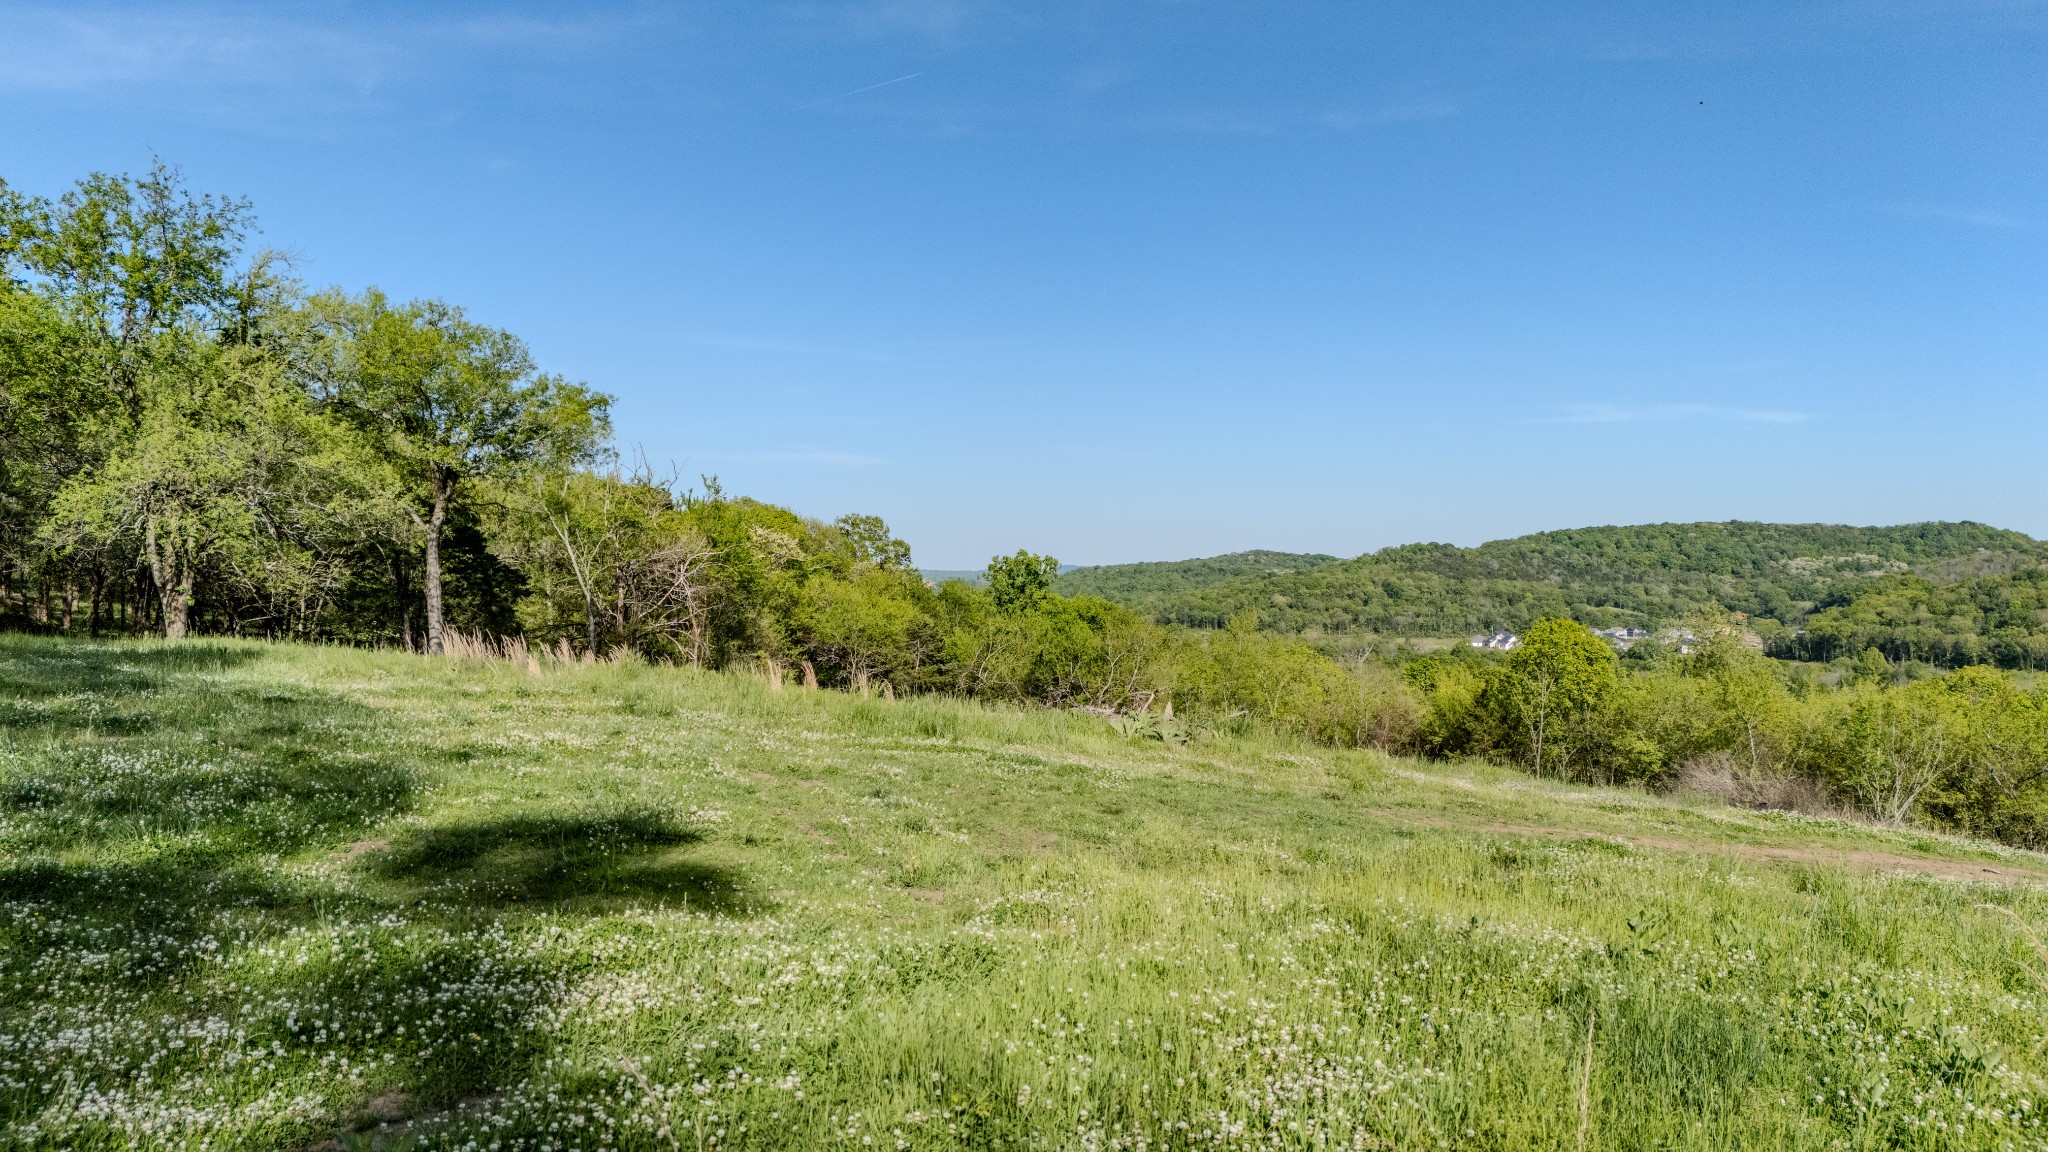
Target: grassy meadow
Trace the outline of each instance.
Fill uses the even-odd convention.
[[[743,677],[626,665],[525,665],[258,643],[69,642],[0,637],[0,1148],[419,1149],[2042,1149],[2048,1095],[2048,857],[1927,834],[1544,782],[1481,764],[1434,765],[1229,733],[1179,747],[1122,738],[1095,717],[922,698],[896,701],[782,691]]]

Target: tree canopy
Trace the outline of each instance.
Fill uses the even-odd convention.
[[[442,548],[449,512],[469,483],[532,464],[564,468],[587,460],[609,436],[609,398],[584,386],[538,372],[524,343],[510,333],[471,322],[461,309],[436,300],[395,306],[373,289],[356,297],[330,291],[313,298],[306,307],[314,343],[310,380],[318,400],[360,428],[403,477],[423,546],[423,583],[427,650],[440,653],[444,643]]]
[[[1789,637],[1822,610],[1892,587],[1905,574],[1933,583],[1975,579],[1972,590],[2003,590],[2048,559],[2043,544],[2022,534],[1971,523],[1930,523],[1881,528],[1729,522],[1596,528],[1549,532],[1463,548],[1441,544],[1404,545],[1351,559],[1246,575],[1219,563],[1216,579],[1194,578],[1192,563],[1117,566],[1098,579],[1084,569],[1061,577],[1072,588],[1088,587],[1167,622],[1217,628],[1239,612],[1251,611],[1268,630],[1297,634],[1365,633],[1398,637],[1456,637],[1499,629],[1520,630],[1545,617],[1571,618],[1595,627],[1676,625],[1697,614],[1743,613],[1759,633]],[[2021,667],[2018,647],[1996,648],[1990,631],[2019,623],[2011,614],[1985,629],[1985,658]],[[1886,642],[1903,654],[1909,644]]]

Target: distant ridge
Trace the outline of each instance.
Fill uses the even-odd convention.
[[[1061,591],[1101,595],[1170,622],[1213,627],[1242,612],[1252,612],[1264,628],[1288,632],[1364,632],[1389,636],[1444,637],[1521,627],[1544,615],[1568,615],[1599,626],[1664,623],[1701,611],[1747,613],[1762,631],[1795,627],[1817,608],[1844,601],[1854,588],[1905,572],[1937,581],[2039,568],[2048,558],[2048,546],[2024,534],[1967,521],[1876,527],[1731,521],[1582,528],[1538,533],[1465,548],[1444,544],[1406,544],[1351,559],[1259,551],[1195,560],[1078,569],[1061,577]]]
[[[935,587],[953,580],[958,580],[974,586],[982,586],[986,581],[986,569],[967,569],[963,570],[949,569],[919,568],[919,572],[929,584]],[[1059,571],[1063,573],[1075,570],[1079,566],[1071,565],[1060,565]]]
[[[1337,557],[1321,554],[1301,554],[1263,550],[1251,550],[1213,557],[1165,562],[1148,562],[1075,568],[1060,575],[1059,591],[1071,595],[1091,594],[1144,610],[1156,610],[1174,597],[1238,580],[1293,574],[1338,561]]]

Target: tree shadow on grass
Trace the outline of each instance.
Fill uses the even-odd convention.
[[[157,645],[0,636],[0,1005],[36,1003],[43,987],[106,988],[125,993],[175,982],[182,971],[215,955],[209,942],[228,930],[247,937],[287,931],[345,903],[348,897],[276,869],[275,860],[312,844],[353,835],[412,808],[420,774],[394,755],[373,754],[351,736],[375,720],[368,708],[319,690],[166,673],[223,671],[260,657],[256,646],[200,642]]]
[[[201,641],[151,645],[0,635],[0,730],[44,729],[60,735],[82,730],[101,735],[134,735],[165,723],[165,714],[152,698],[163,688],[166,677],[180,673],[225,671],[255,661],[262,652],[253,646]]]
[[[682,858],[679,850],[702,840],[702,833],[671,813],[649,808],[619,810],[525,814],[421,828],[404,835],[373,861],[372,874],[412,890],[425,905],[496,910],[511,906],[543,906],[594,911],[630,904],[684,907],[722,914],[744,914],[754,906],[736,871]]]
[[[375,715],[358,703],[314,689],[160,675],[164,670],[224,669],[261,655],[254,646],[198,643],[154,646],[0,636],[0,831],[14,852],[133,861],[161,857],[160,866],[207,872],[262,853],[286,854],[320,840],[368,827],[412,808],[419,772],[390,753],[376,754],[358,746],[357,733],[374,731]]]
[[[308,852],[360,840],[413,809],[432,772],[431,746],[391,732],[388,718],[346,697],[305,685],[209,675],[261,658],[258,646],[198,643],[166,646],[0,637],[0,1034],[19,1046],[1,1055],[47,1074],[0,1091],[0,1132],[45,1112],[70,1083],[186,1102],[171,1085],[206,1082],[230,1056],[263,1087],[296,1092],[291,1077],[344,1050],[385,1084],[432,1102],[489,1093],[548,1044],[543,1010],[566,987],[576,963],[507,928],[528,913],[598,915],[624,907],[674,906],[726,915],[754,910],[737,872],[686,858],[702,835],[679,816],[651,809],[595,808],[444,823],[394,835],[395,843],[339,864],[369,884],[336,884],[334,861]],[[83,1121],[49,1146],[122,1146],[123,1130]],[[163,1038],[214,1019],[236,1022],[226,1037],[162,1050]],[[80,1049],[64,1029],[88,1024],[119,1038]],[[306,1120],[307,1138],[342,1117]]]
[[[265,938],[288,932],[340,903],[237,857],[213,852],[172,850],[135,861],[73,861],[38,855],[0,864],[0,1015],[0,1029],[17,1020],[17,1012],[34,1016],[50,1008],[177,990],[194,969],[221,957],[221,937]]]

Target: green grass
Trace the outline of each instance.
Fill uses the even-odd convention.
[[[0,638],[0,1146],[63,1148],[1477,1148],[2044,1148],[2044,858],[1943,837],[1547,784],[1485,765],[1433,766],[1229,734],[1181,748],[1124,740],[1090,718],[926,699],[895,702],[784,692],[736,677],[628,666],[524,668],[345,650],[226,643],[94,644]]]

